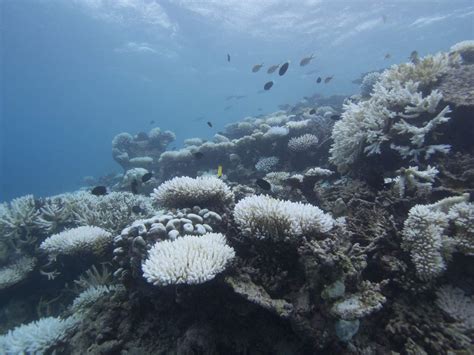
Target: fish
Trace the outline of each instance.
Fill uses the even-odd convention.
[[[336,114],[337,115],[333,115],[329,117],[333,120],[337,120],[341,119],[341,116]]]
[[[138,194],[138,183],[136,179],[134,179],[131,183],[131,192],[134,194]]]
[[[217,174],[218,178],[222,177],[223,173],[223,169],[222,165],[218,165],[218,167]]]
[[[310,114],[312,115],[316,113],[316,108],[315,110],[314,108],[310,110],[309,113]]]
[[[92,194],[96,196],[102,196],[107,194],[107,190],[106,186],[96,186],[91,190],[91,194]]]
[[[330,82],[333,78],[333,76],[328,76],[330,77],[326,77],[324,80],[325,85],[326,84]]]
[[[151,119],[150,124],[154,124],[155,122],[156,121],[152,120]]]
[[[267,73],[270,74],[274,73],[279,67],[279,63],[278,65],[273,65],[268,68]]]
[[[143,211],[143,210],[140,206],[136,205],[134,207],[133,205],[131,209],[133,213],[138,214],[142,213]]]
[[[384,59],[390,59],[391,57],[390,53],[386,53],[384,57]]]
[[[417,51],[415,50],[411,52],[409,59],[413,64],[418,64],[420,60],[419,59],[419,55]]]
[[[318,84],[321,83],[322,79],[321,77],[318,77],[316,81]]]
[[[213,126],[211,122],[209,121],[207,121],[207,125],[212,128]]]
[[[258,111],[262,111],[262,108],[258,107],[260,108],[257,108]]]
[[[274,83],[272,82],[274,81],[270,81],[266,83],[265,82],[264,89],[266,91],[270,90]]]
[[[153,174],[154,173],[149,172],[147,173],[145,173],[141,178],[142,182],[146,182],[148,181],[152,178]]]
[[[261,178],[260,178],[256,180],[256,184],[262,189],[267,191],[271,190],[271,184],[267,181]]]
[[[253,66],[252,68],[252,72],[255,73],[259,71],[263,66],[263,62],[262,64],[258,64]]]
[[[194,152],[193,154],[194,158],[198,159],[198,160],[204,157],[204,154],[201,152]]]
[[[229,63],[231,59],[230,54],[227,54],[227,60]]]
[[[308,57],[304,57],[300,62],[300,66],[305,66],[309,64],[314,57],[314,54],[310,54],[312,55]]]
[[[289,62],[286,62],[280,67],[279,71],[279,75],[282,76],[285,74],[288,69],[289,65]]]

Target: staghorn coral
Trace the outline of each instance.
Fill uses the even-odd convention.
[[[156,243],[151,249],[147,260],[142,264],[143,274],[147,281],[156,286],[165,286],[171,284],[196,284],[203,283],[212,279],[219,273],[223,271],[228,263],[234,258],[235,254],[234,250],[230,247],[226,245],[225,237],[219,233],[209,233],[199,237],[193,236],[185,236],[172,241],[165,241]]]
[[[385,178],[385,183],[394,183],[394,188],[402,199],[405,195],[406,191],[415,191],[418,196],[424,195],[428,194],[431,190],[435,179],[439,171],[434,167],[428,165],[425,171],[419,169],[419,167],[415,166],[414,167],[402,168],[396,172],[400,174],[393,179],[389,178]]]
[[[206,206],[210,207],[215,205],[219,207],[224,207],[233,203],[233,193],[227,185],[216,177],[207,176],[194,179],[190,177],[183,176],[174,178],[165,182],[155,189],[151,195],[158,205],[169,208],[190,207],[197,205]]]
[[[263,195],[254,195],[243,199],[237,203],[234,209],[234,218],[243,235],[250,238],[280,240],[285,240],[310,234],[319,233],[326,233],[331,230],[334,224],[334,220],[330,215],[325,213],[317,207],[307,204],[279,200]]]
[[[58,255],[72,255],[85,253],[100,254],[112,243],[112,234],[98,227],[88,226],[84,226],[64,231],[58,234],[54,234],[41,243],[40,248],[41,249],[49,254],[53,258]]]
[[[34,241],[33,231],[38,227],[40,213],[36,206],[36,203],[33,195],[26,195],[12,200],[8,206],[5,203],[0,210],[0,230],[2,234],[0,238],[6,238],[14,243],[17,241],[31,242],[32,237]]]

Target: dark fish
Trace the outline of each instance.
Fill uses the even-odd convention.
[[[201,152],[196,152],[192,154],[194,155],[193,156],[197,159],[199,160],[200,159],[204,157],[204,154]]]
[[[253,66],[252,71],[254,73],[258,72],[262,67],[263,66],[263,62],[262,64],[258,64]]]
[[[316,108],[315,110],[314,108],[310,110],[309,113],[310,114],[312,115],[316,113]]]
[[[146,182],[150,180],[152,178],[153,174],[154,173],[149,172],[147,173],[146,173],[142,176],[141,180],[143,181],[141,182]]]
[[[321,77],[318,77],[316,81],[318,84],[321,83],[322,79]]]
[[[138,184],[137,180],[133,180],[131,184],[131,192],[134,194],[138,194]]]
[[[132,207],[132,212],[136,214],[139,214],[143,212],[143,210],[140,206],[136,205]]]
[[[326,84],[330,82],[332,80],[333,76],[329,76],[331,77],[327,77],[324,79],[324,83]]]
[[[278,65],[273,65],[268,68],[267,73],[270,74],[274,73],[279,67],[279,63]]]
[[[417,64],[418,64],[420,60],[419,61],[419,56],[417,51],[415,50],[411,52],[409,59],[412,63],[416,65]]]
[[[337,120],[341,119],[341,116],[339,115],[332,115],[330,118],[333,120]]]
[[[279,71],[279,75],[282,76],[285,74],[288,69],[289,65],[289,62],[286,62],[280,67]]]
[[[227,54],[227,60],[229,63],[231,59],[230,54]]]
[[[207,121],[207,125],[212,128],[213,126],[211,122],[209,121]]]
[[[270,81],[266,83],[265,82],[264,89],[266,91],[270,90],[274,83],[272,82],[274,81]]]
[[[151,119],[150,124],[154,124],[155,122],[156,121],[152,120]]]
[[[390,59],[391,57],[390,53],[386,53],[388,54],[385,54],[384,59]]]
[[[314,54],[311,54],[311,56],[303,58],[300,62],[300,66],[305,66],[309,64],[313,58],[314,56]]]
[[[262,189],[267,191],[271,189],[271,184],[267,181],[263,179],[260,178],[256,180],[256,184]]]
[[[96,186],[91,190],[91,194],[92,194],[96,196],[102,196],[107,194],[107,190],[106,186]]]

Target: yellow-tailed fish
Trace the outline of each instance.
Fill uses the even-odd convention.
[[[222,169],[223,169],[222,165],[219,165],[218,167],[217,176],[220,178],[222,175],[223,174]]]

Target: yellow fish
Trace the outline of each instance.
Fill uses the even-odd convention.
[[[223,174],[222,169],[223,169],[222,165],[219,165],[218,167],[217,176],[220,178],[222,175]]]

